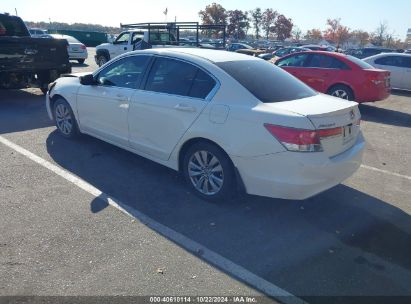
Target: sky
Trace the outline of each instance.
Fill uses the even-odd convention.
[[[70,0],[66,1],[56,0],[1,0],[1,10],[15,15],[15,8],[19,15],[26,21],[51,21],[71,23],[94,23],[109,26],[118,26],[122,23],[157,22],[165,22],[164,9],[168,9],[167,21],[174,21],[175,16],[180,21],[199,21],[198,12],[213,2],[221,4],[225,9],[230,10],[238,9],[247,11],[258,7],[263,9],[272,8],[292,19],[294,24],[304,31],[314,28],[325,29],[327,18],[341,18],[341,23],[351,29],[361,29],[371,32],[375,30],[382,21],[387,23],[391,34],[400,39],[404,40],[408,28],[411,28],[411,0],[273,0],[224,0],[218,1],[188,0],[184,1],[180,0],[167,1],[163,0],[118,0],[112,1]]]

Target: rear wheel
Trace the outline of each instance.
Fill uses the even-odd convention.
[[[75,138],[79,134],[78,127],[76,122],[75,117],[71,108],[67,101],[59,97],[54,104],[54,115],[56,126],[59,131],[61,135],[67,138]]]
[[[77,62],[78,60],[79,64],[84,64],[85,60],[86,59],[78,59]]]
[[[231,161],[223,150],[217,146],[207,142],[199,142],[190,147],[184,157],[183,166],[183,173],[188,185],[196,195],[203,199],[216,202],[226,199],[228,199],[232,196],[235,182],[235,178],[234,169]]]
[[[328,90],[327,94],[331,95],[332,96],[347,100],[354,100],[354,95],[352,91],[348,86],[342,85],[335,85]]]

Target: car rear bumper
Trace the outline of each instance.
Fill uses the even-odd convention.
[[[303,200],[329,189],[337,185],[352,175],[358,169],[361,164],[365,142],[361,133],[360,133],[354,146],[348,150],[338,155],[331,158],[327,157],[324,153],[306,153],[284,152],[251,158],[235,157],[231,157],[238,170],[244,184],[247,193],[257,195],[284,199]]]
[[[83,59],[87,59],[88,57],[88,53],[74,53],[70,52],[69,55],[69,59],[72,60]]]
[[[391,92],[391,88],[383,87],[379,87],[373,86],[375,87],[362,88],[362,93],[357,96],[355,101],[359,103],[366,102],[373,102],[387,99],[390,96]]]

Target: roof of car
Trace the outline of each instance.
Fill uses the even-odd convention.
[[[398,56],[407,57],[411,57],[411,54],[407,53],[401,53],[389,52],[387,53],[381,53],[365,58],[366,59],[371,58],[375,58],[389,56]]]
[[[222,62],[234,61],[249,60],[260,60],[262,59],[234,52],[230,52],[223,50],[218,50],[195,48],[181,48],[175,47],[177,48],[158,48],[150,49],[142,51],[135,51],[135,53],[142,52],[148,53],[152,53],[166,55],[179,55],[184,57],[188,56],[195,57],[199,57],[215,63]]]

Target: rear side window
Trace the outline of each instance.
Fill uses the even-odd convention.
[[[309,87],[285,71],[272,64],[262,60],[246,60],[242,61],[234,61],[215,63],[217,65],[235,79],[252,94],[258,99],[265,103],[269,103],[286,101],[300,99],[310,97],[316,95],[317,93]]]
[[[204,98],[209,94],[216,84],[213,78],[197,67],[186,62],[165,58],[157,58],[151,70],[146,83],[145,90],[176,95],[200,98]]]
[[[308,54],[298,54],[296,55],[282,59],[277,62],[277,65],[281,67],[304,67],[308,58]]]
[[[317,68],[330,69],[334,69],[349,70],[349,67],[343,62],[334,57],[321,54],[315,54],[311,55],[306,66],[306,67]]]
[[[359,66],[360,66],[361,69],[373,69],[375,68],[366,62],[358,58],[348,55],[347,54],[346,58],[355,64]]]

